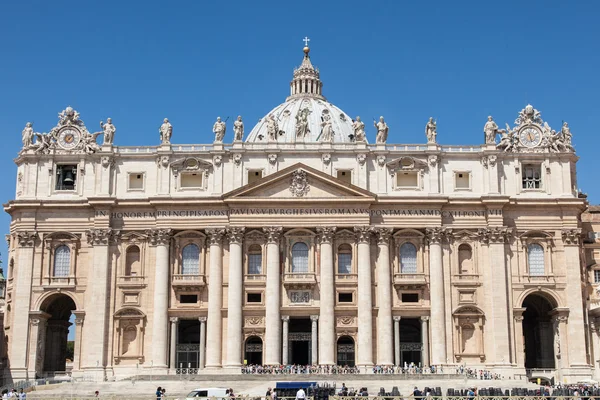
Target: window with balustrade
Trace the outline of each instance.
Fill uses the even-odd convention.
[[[541,245],[536,243],[528,244],[527,250],[528,254],[528,267],[530,276],[541,276],[545,275],[545,270],[544,249]]]
[[[338,268],[337,274],[352,274],[352,247],[348,244],[343,244],[338,247]]]
[[[406,242],[401,245],[399,249],[400,269],[400,273],[405,274],[413,274],[417,273],[417,249],[415,245],[409,242]]]
[[[55,277],[68,277],[70,273],[71,256],[71,252],[70,248],[66,245],[61,245],[55,248],[54,256],[53,275]]]
[[[260,245],[254,245],[250,246],[248,250],[248,275],[258,275],[262,274],[262,250]]]
[[[308,273],[309,269],[309,248],[307,244],[303,242],[296,242],[292,247],[291,273]]]
[[[200,251],[199,247],[195,244],[188,244],[183,248],[182,253],[182,263],[181,274],[186,275],[195,275],[199,274],[200,256]]]

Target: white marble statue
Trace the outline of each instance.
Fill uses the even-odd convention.
[[[32,147],[33,145],[34,132],[32,127],[32,123],[31,122],[27,122],[25,127],[22,132],[22,136],[23,150],[26,150]]]
[[[498,131],[501,135],[500,141],[496,147],[505,151],[506,152],[513,150],[516,144],[516,138],[514,133],[506,123],[506,130],[503,129]]]
[[[363,121],[362,123],[360,116],[357,116],[352,125],[353,126],[354,134],[354,140],[357,142],[366,142],[365,125]]]
[[[159,129],[161,143],[164,144],[169,144],[172,134],[173,128],[171,124],[169,122],[168,118],[165,118],[163,122],[163,123]]]
[[[569,126],[567,122],[563,122],[562,128],[561,129],[561,133],[565,147],[569,150],[573,150],[574,149],[572,145],[572,134],[570,130]]]
[[[111,118],[107,118],[107,120],[106,124],[102,121],[100,121],[100,126],[103,131],[103,144],[112,144],[114,139],[114,136],[116,131],[116,127],[112,124],[112,120]]]
[[[241,141],[243,140],[244,126],[241,115],[240,117],[239,115],[236,120],[233,124],[234,137],[234,141]]]
[[[434,122],[433,117],[430,117],[429,120],[426,125],[425,132],[428,144],[434,144],[436,143],[437,131],[437,125],[435,121]]]
[[[384,117],[380,115],[379,122],[374,121],[374,126],[377,128],[376,143],[380,144],[382,143],[386,143],[388,135],[389,129],[388,125],[384,122]]]
[[[488,116],[488,119],[485,125],[484,124],[485,142],[487,144],[495,144],[496,142],[496,137],[499,132],[498,131],[498,127],[494,120],[492,116]]]
[[[267,118],[267,125],[268,141],[277,141],[277,135],[279,130],[278,123],[273,114],[270,114]]]
[[[328,113],[322,115],[322,121],[321,123],[322,129],[320,137],[320,142],[323,142],[332,143],[334,138],[334,133],[332,125],[331,117]]]
[[[309,127],[308,116],[311,112],[308,108],[304,107],[306,108],[300,110],[296,115],[295,120],[296,118],[296,138],[304,138],[310,131]]]
[[[226,131],[226,122],[222,121],[220,117],[217,117],[217,119],[213,126],[213,133],[215,133],[215,137],[214,141],[219,143],[223,141]]]

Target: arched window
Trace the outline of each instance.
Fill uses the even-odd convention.
[[[545,275],[544,254],[544,250],[542,246],[534,243],[528,245],[528,253],[529,275],[539,276]]]
[[[54,263],[53,276],[58,277],[68,277],[70,273],[70,248],[65,245],[59,245],[55,250],[54,259]]]
[[[400,246],[400,273],[417,273],[417,251],[416,247],[412,243],[406,242]]]
[[[262,274],[262,250],[260,245],[251,245],[248,250],[248,274],[254,275],[258,275]]]
[[[181,273],[188,275],[194,275],[199,274],[199,267],[200,251],[198,246],[194,244],[188,244],[183,248],[182,253],[182,266]]]
[[[308,253],[309,251],[307,243],[299,242],[292,245],[292,273],[308,273]]]
[[[141,270],[140,267],[140,248],[134,245],[127,248],[126,253],[126,257],[125,276],[135,276],[140,275]]]
[[[341,244],[338,249],[338,274],[350,274],[352,271],[351,263],[352,265],[352,247],[348,244]]]
[[[460,273],[463,274],[473,274],[472,265],[472,251],[471,247],[467,244],[461,244],[458,249]]]

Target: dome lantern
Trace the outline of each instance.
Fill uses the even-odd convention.
[[[308,45],[310,38],[306,37],[304,39],[305,45],[303,49],[304,57],[300,67],[294,69],[293,78],[290,84],[290,95],[287,100],[304,97],[317,98],[315,99],[326,100],[322,95],[322,82],[321,82],[318,69],[314,68],[310,60],[310,49]]]

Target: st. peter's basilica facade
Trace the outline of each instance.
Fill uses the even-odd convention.
[[[95,133],[87,130],[78,112],[68,107],[48,134],[36,133],[30,123],[23,129],[23,148],[15,161],[18,167],[15,199],[4,205],[11,217],[5,314],[5,364],[12,379],[32,378],[71,369],[74,376],[94,373],[123,377],[141,373],[166,374],[185,368],[201,373],[238,372],[243,364],[277,365],[282,364],[354,365],[368,369],[373,365],[474,366],[515,378],[540,369],[561,380],[576,381],[594,375],[581,269],[580,216],[587,202],[577,193],[575,156],[567,123],[555,132],[534,108],[528,104],[504,130],[483,115],[484,144],[453,146],[438,145],[436,122],[431,118],[425,127],[426,145],[389,144],[394,137],[383,117],[367,126],[327,101],[322,93],[322,83],[305,47],[302,65],[295,69],[286,101],[267,114],[246,134],[242,119],[214,122],[215,142],[207,145],[178,145],[168,118],[159,128],[160,145],[135,147],[114,146],[115,126],[109,119]],[[66,362],[67,332],[72,323],[75,339],[73,361]]]

